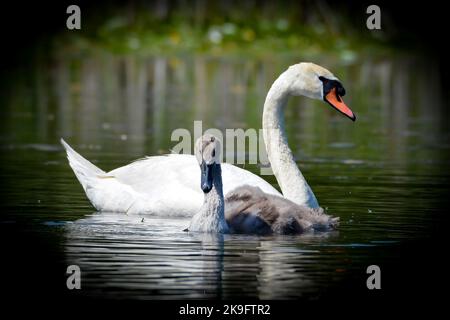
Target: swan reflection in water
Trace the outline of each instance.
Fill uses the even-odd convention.
[[[67,263],[79,265],[81,272],[82,295],[104,298],[131,299],[203,299],[249,297],[260,298],[295,298],[319,291],[321,287],[327,286],[327,278],[316,277],[322,272],[325,274],[324,266],[317,265],[317,260],[327,255],[327,243],[335,238],[337,231],[299,236],[278,236],[230,235],[183,232],[189,224],[189,219],[173,219],[102,212],[96,212],[66,225],[66,237],[65,248]]]

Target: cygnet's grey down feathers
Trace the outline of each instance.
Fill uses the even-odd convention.
[[[236,188],[225,196],[225,218],[230,229],[231,233],[272,234],[298,234],[313,231],[325,231],[335,229],[339,223],[339,218],[332,217],[324,213],[324,208],[311,208],[299,205],[291,201],[281,197],[264,193],[260,188],[247,185]]]

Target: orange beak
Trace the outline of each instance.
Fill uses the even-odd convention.
[[[327,102],[333,107],[348,117],[353,121],[357,120],[355,115],[350,108],[346,105],[342,99],[343,98],[336,94],[336,88],[332,88],[328,94],[326,95],[325,100]]]

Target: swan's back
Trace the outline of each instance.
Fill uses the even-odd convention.
[[[334,218],[324,213],[323,208],[311,208],[299,205],[287,199],[274,195],[263,192],[260,188],[247,185],[236,188],[225,196],[225,216],[228,224],[232,231],[236,233],[271,234],[298,234],[311,231],[323,231],[335,229],[338,224],[338,218]]]
[[[132,187],[135,191],[148,194],[154,192],[161,196],[161,190],[157,187],[167,183],[168,192],[175,194],[177,187],[190,189],[194,192],[201,194],[201,190],[199,190],[200,176],[200,170],[194,155],[174,154],[166,154],[168,155],[146,157],[135,161],[127,165],[108,172],[108,174],[115,177],[121,182]],[[281,195],[278,191],[262,178],[248,171],[233,165],[226,163],[221,163],[224,194],[241,185],[256,185],[269,194]]]

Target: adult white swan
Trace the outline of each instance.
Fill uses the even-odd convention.
[[[201,208],[203,200],[203,193],[198,187],[200,170],[194,155],[180,155],[176,154],[148,157],[111,171],[105,172],[86,160],[61,139],[62,143],[66,150],[70,165],[81,184],[89,200],[98,211],[105,211],[167,215],[192,216]],[[329,71],[322,67],[312,63],[299,63],[288,68],[273,84],[266,97],[263,114],[263,134],[270,164],[282,191],[282,195],[265,180],[250,172],[229,164],[222,164],[224,194],[240,186],[247,185],[258,187],[265,193],[282,196],[300,205],[317,208],[318,203],[314,194],[296,164],[292,153],[288,145],[284,127],[284,109],[289,96],[301,95],[315,99],[323,100],[354,121],[355,116],[342,100],[345,91],[338,79]]]

